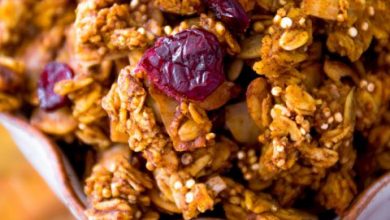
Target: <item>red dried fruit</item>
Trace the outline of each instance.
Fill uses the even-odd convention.
[[[240,3],[235,0],[204,0],[204,1],[208,8],[209,8],[214,11],[216,17],[228,25],[228,27],[235,31],[242,33],[246,31],[246,30],[249,26],[250,22],[250,20],[248,16]]]
[[[74,74],[72,69],[66,64],[57,62],[51,62],[46,65],[43,71],[40,76],[38,84],[38,96],[40,103],[41,108],[48,111],[55,110],[66,105],[68,101],[67,97],[59,95],[54,92],[54,87],[57,82],[64,80],[73,78]]]
[[[189,29],[176,34],[177,35],[159,38],[153,47],[147,50],[139,63],[136,71],[142,70],[146,72],[150,81],[159,89],[164,92],[169,96],[179,100],[185,98],[201,101],[210,95],[220,85],[225,81],[223,69],[223,58],[224,54],[216,37],[211,33],[201,29]]]
[[[16,92],[21,86],[23,79],[22,81],[22,77],[20,74],[16,73],[12,70],[7,67],[3,66],[0,65],[0,91],[7,92]]]

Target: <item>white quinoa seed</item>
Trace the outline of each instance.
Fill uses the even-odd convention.
[[[195,180],[194,179],[190,179],[186,181],[185,186],[190,189],[191,188],[195,185]]]
[[[348,32],[349,36],[353,38],[357,36],[358,34],[358,30],[354,27],[350,27],[348,30]]]
[[[344,15],[342,14],[338,14],[337,17],[337,21],[342,22],[345,20]]]
[[[259,164],[253,164],[251,167],[252,170],[258,170],[260,168]]]
[[[279,153],[284,151],[284,146],[278,145],[276,145],[275,148],[276,152],[280,152]]]
[[[135,9],[139,4],[139,0],[131,0],[130,4],[130,8],[133,9]]]
[[[277,15],[273,18],[273,22],[276,23],[277,23],[281,20],[281,16]]]
[[[301,19],[297,22],[301,25],[304,25],[306,21],[306,19],[302,17],[303,18],[299,18]]]
[[[375,85],[373,83],[369,83],[367,86],[367,91],[369,92],[373,92],[375,89]]]
[[[252,175],[248,173],[244,175],[244,177],[247,181],[248,180],[252,179]]]
[[[368,84],[369,83],[365,80],[361,80],[363,81],[360,81],[360,87],[363,88],[367,86]]]
[[[216,136],[216,134],[211,132],[207,134],[206,137],[207,140],[211,140],[215,138]]]
[[[293,23],[292,19],[288,17],[284,17],[281,19],[280,26],[285,29],[291,27]]]
[[[338,113],[335,113],[334,117],[336,121],[340,123],[341,122],[343,121],[343,117],[341,113],[340,112],[336,112]]]
[[[276,165],[279,167],[283,166],[285,164],[285,160],[279,160]]]
[[[135,214],[135,216],[137,219],[141,218],[142,214],[142,212],[138,210]]]
[[[326,117],[330,117],[331,113],[329,109],[327,108],[325,109],[324,110],[324,116]]]
[[[361,28],[363,31],[367,31],[369,27],[369,26],[368,22],[364,22],[361,24]]]
[[[332,143],[330,142],[326,142],[325,145],[325,147],[330,148],[332,147]]]
[[[178,190],[182,188],[183,186],[181,182],[180,181],[176,181],[174,184],[174,189]]]
[[[193,202],[194,198],[194,194],[191,192],[189,192],[185,194],[185,201],[186,203],[190,203]]]
[[[375,10],[373,6],[369,6],[368,8],[368,12],[370,16],[374,16],[375,14]]]
[[[217,32],[217,33],[221,35],[225,33],[226,30],[224,26],[221,22],[217,22],[215,27]]]
[[[245,152],[241,151],[240,150],[237,154],[238,159],[242,160],[242,158],[243,160],[245,156]]]
[[[141,27],[137,29],[137,33],[138,32],[141,34],[145,34],[146,32],[146,30],[142,27]]]
[[[274,96],[279,96],[282,91],[282,89],[280,87],[276,86],[277,87],[273,87],[271,90],[271,94]]]
[[[181,160],[182,164],[187,165],[191,163],[192,163],[192,161],[193,159],[191,154],[187,153],[186,153],[181,156]]]
[[[172,27],[168,25],[163,27],[165,28],[163,29],[165,34],[170,35],[172,32]]]

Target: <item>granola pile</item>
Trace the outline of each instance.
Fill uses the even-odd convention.
[[[83,158],[89,165],[93,160],[93,167],[84,165],[81,176],[88,202],[85,214],[90,219],[194,219],[198,217],[217,217],[231,220],[250,219],[313,219],[343,216],[361,191],[381,175],[390,170],[390,25],[390,1],[384,0],[99,0],[41,0],[0,0],[0,111],[23,115],[37,128],[59,143],[78,146],[93,151],[93,158]]]

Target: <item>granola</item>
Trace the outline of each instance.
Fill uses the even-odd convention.
[[[90,219],[157,219],[176,218],[193,219],[199,216],[215,216],[229,219],[312,219],[342,216],[361,192],[379,176],[390,171],[390,71],[390,2],[383,0],[252,0],[107,0],[59,1],[3,0],[0,4],[0,111],[26,115],[32,125],[59,143],[92,150],[97,157],[93,169],[83,168],[84,191],[88,199],[85,215]],[[41,105],[43,97],[58,104],[47,110]],[[47,96],[37,93],[44,83]],[[51,73],[41,74],[49,63]],[[92,158],[81,158],[90,164]],[[70,155],[80,160],[81,155]],[[246,24],[239,28],[234,24]]]

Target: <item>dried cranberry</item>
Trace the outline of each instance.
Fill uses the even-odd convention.
[[[221,20],[226,24],[233,30],[241,33],[247,31],[245,30],[249,27],[250,21],[250,20],[248,16],[243,8],[240,3],[235,0],[204,0],[205,4],[212,10],[213,10],[217,18]]]
[[[54,91],[54,87],[57,82],[68,79],[72,78],[74,74],[72,69],[67,65],[63,63],[56,62],[52,62],[47,64],[44,69],[40,76],[40,79],[38,83],[38,96],[40,103],[41,108],[48,111],[57,109],[67,104],[68,100],[66,96],[57,95]]]
[[[150,81],[159,89],[166,93],[167,95],[179,100],[183,98],[188,98],[194,100],[203,100],[221,85],[225,80],[223,69],[223,59],[224,53],[216,37],[211,33],[201,29],[189,29],[176,34],[177,35],[159,38],[153,47],[147,50],[139,63],[136,71],[142,70],[146,72]]]
[[[15,72],[7,67],[3,66],[0,65],[0,91],[7,92],[14,92],[22,87],[21,86],[23,80],[22,75]]]

